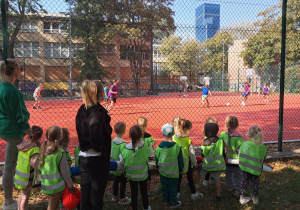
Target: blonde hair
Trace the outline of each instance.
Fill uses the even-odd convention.
[[[44,142],[41,147],[40,154],[40,158],[39,167],[40,167],[44,166],[45,162],[45,156],[56,153],[58,150],[60,141],[62,137],[62,131],[60,127],[56,126],[51,126],[53,127],[48,128],[46,132],[46,139]],[[47,147],[51,147],[50,148],[46,154]]]
[[[67,128],[63,128],[61,129],[62,131],[62,138],[60,142],[59,143],[59,147],[60,145],[63,149],[68,147],[70,142],[70,134],[68,129]]]
[[[259,127],[260,126],[255,125],[253,126],[251,126],[248,131],[247,136],[249,139],[250,140],[254,142],[254,143],[258,145],[262,143],[264,139],[264,136]]]
[[[81,87],[82,98],[84,102],[86,108],[88,108],[92,106],[97,105],[97,103],[103,100],[104,98],[104,94],[102,82],[95,80],[96,81],[84,80]]]
[[[13,75],[14,70],[18,68],[20,66],[16,60],[14,59],[5,59],[0,61],[0,81],[1,83],[5,82],[9,82],[14,74]]]
[[[180,132],[178,126],[179,119],[180,120],[182,119],[178,116],[175,116],[172,121],[172,124],[174,128],[174,133],[176,134]]]
[[[191,121],[183,119],[180,119],[178,122],[178,128],[181,134],[183,134],[187,132],[187,131],[192,129],[192,125]]]
[[[143,133],[146,132],[147,126],[148,121],[147,118],[143,117],[139,117],[137,120],[137,125],[139,125],[142,129]]]

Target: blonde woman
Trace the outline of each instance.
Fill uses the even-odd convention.
[[[3,176],[3,184],[4,196],[5,200],[3,205],[3,209],[17,209],[18,206],[17,201],[13,200],[13,189],[14,181],[13,179],[14,175],[13,173],[16,166],[17,159],[18,153],[17,145],[21,143],[26,133],[29,133],[30,127],[28,122],[30,115],[25,105],[22,93],[13,85],[16,80],[20,77],[22,71],[21,67],[17,61],[13,59],[8,59],[0,61],[0,138],[7,142],[6,146],[5,157],[5,162]]]
[[[104,94],[103,87],[100,81],[93,81],[85,80],[82,84],[81,91],[84,104],[78,110],[76,118],[76,130],[78,135],[80,152],[79,155],[79,165],[81,177],[81,204],[80,209],[87,210],[103,209],[103,198],[107,182],[110,169],[111,138],[112,130],[110,123],[111,119],[107,110],[100,104],[104,99]]]

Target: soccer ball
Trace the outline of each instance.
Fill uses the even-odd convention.
[[[231,103],[227,103],[227,106],[231,105],[229,104]]]

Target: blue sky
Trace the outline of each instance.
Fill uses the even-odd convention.
[[[195,9],[199,6],[204,3],[220,4],[221,10],[221,23],[220,21],[221,28],[227,28],[234,23],[249,22],[247,21],[254,22],[258,19],[256,17],[259,12],[280,2],[280,0],[220,0],[175,0],[172,9],[176,12],[174,17],[177,28],[175,35],[183,38],[184,39],[190,38],[191,39],[195,39]],[[50,13],[56,13],[63,12],[68,10],[68,4],[63,0],[41,0],[40,2],[44,5],[46,10]]]

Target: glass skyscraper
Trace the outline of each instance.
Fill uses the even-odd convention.
[[[196,8],[196,38],[202,43],[207,39],[211,38],[216,34],[220,27],[220,5],[218,4],[211,4],[205,3],[200,6]]]

